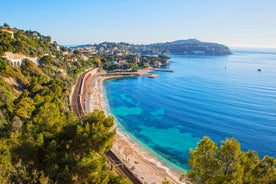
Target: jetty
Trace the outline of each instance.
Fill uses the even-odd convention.
[[[113,72],[111,73],[105,73],[100,75],[103,76],[113,76],[117,78],[120,77],[134,77],[145,76],[151,78],[155,78],[160,76],[157,74],[146,73],[136,72]]]
[[[165,72],[173,72],[173,70],[163,69],[155,69],[152,71]]]

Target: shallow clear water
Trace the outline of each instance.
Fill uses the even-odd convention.
[[[184,170],[188,170],[188,166],[187,162],[190,148],[195,148],[197,142],[205,135],[209,136],[219,144],[226,137],[234,137],[239,140],[244,151],[251,149],[257,151],[261,157],[268,155],[276,157],[276,52],[270,51],[234,50],[234,55],[228,56],[194,56],[172,55],[171,58],[172,64],[166,68],[172,69],[174,73],[165,73],[159,72],[160,77],[156,78],[150,78],[144,77],[119,79],[106,81],[104,85],[111,113],[116,117],[124,131],[138,140],[170,165],[180,167]],[[261,68],[261,72],[256,71]]]

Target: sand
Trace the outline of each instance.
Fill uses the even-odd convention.
[[[144,183],[162,183],[165,178],[171,183],[190,183],[185,180],[180,181],[181,174],[170,168],[161,163],[158,159],[143,148],[117,128],[116,132],[117,132],[113,142],[112,150],[115,155],[123,161],[126,166]],[[87,113],[92,112],[96,109],[105,111],[106,115],[108,113],[106,110],[107,105],[105,101],[103,87],[103,81],[111,78],[115,78],[120,76],[102,76],[98,73],[89,77],[88,77],[84,85],[85,89],[84,111]],[[147,71],[143,71],[140,73],[144,73]]]

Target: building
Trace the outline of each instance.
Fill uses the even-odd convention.
[[[13,30],[7,29],[3,29],[3,27],[1,31],[6,32],[10,34],[11,34],[11,38],[14,39],[14,34]]]
[[[36,58],[28,57],[22,54],[18,54],[10,52],[5,52],[5,55],[1,57],[5,58],[10,61],[12,66],[15,67],[20,67],[22,63],[23,60],[27,59],[35,63],[35,64],[39,64],[39,58],[35,57]]]

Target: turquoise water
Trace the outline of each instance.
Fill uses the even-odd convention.
[[[117,79],[106,81],[104,85],[111,113],[114,115],[125,132],[141,142],[145,146],[149,148],[157,155],[172,166],[180,167],[184,170],[188,170],[189,148],[195,148],[197,142],[205,135],[209,136],[219,144],[226,137],[234,137],[240,141],[243,150],[256,150],[261,157],[268,155],[276,157],[276,59],[276,52],[264,50],[234,50],[234,55],[228,56],[193,56],[171,55],[172,64],[165,68],[174,70],[173,74],[159,72],[160,78],[150,78],[144,77]],[[261,72],[256,71],[260,68]]]

